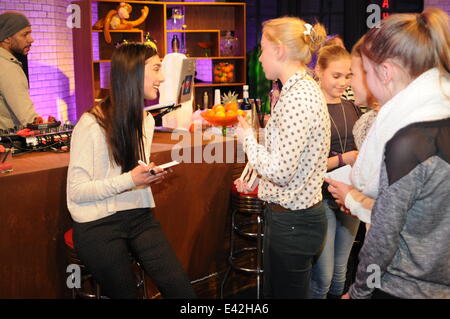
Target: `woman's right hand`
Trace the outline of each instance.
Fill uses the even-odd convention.
[[[161,182],[165,177],[168,172],[158,167],[152,162],[145,167],[138,165],[132,171],[131,169],[131,174],[133,181],[136,186],[152,184],[157,184]],[[157,174],[154,175],[149,172],[153,168]]]

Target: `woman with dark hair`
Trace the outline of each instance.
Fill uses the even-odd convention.
[[[152,216],[152,209],[155,205],[150,186],[163,181],[166,172],[151,163],[146,167],[138,165],[139,159],[148,164],[155,122],[152,116],[143,114],[144,99],[152,100],[157,98],[158,87],[164,80],[161,70],[160,60],[156,50],[144,44],[131,43],[120,46],[113,52],[111,64],[111,83],[110,96],[84,113],[73,131],[67,185],[67,197],[68,207],[73,219],[73,237],[76,250],[80,258],[100,285],[104,294],[111,298],[137,298],[137,289],[130,261],[130,253],[139,262],[145,271],[154,281],[165,298],[194,298],[195,294],[188,278],[165,236],[158,221]],[[156,172],[155,176],[148,172],[152,167]]]

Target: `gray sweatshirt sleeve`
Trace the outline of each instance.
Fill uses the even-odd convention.
[[[35,110],[34,105],[30,97],[28,84],[26,76],[20,66],[14,63],[10,63],[6,66],[6,70],[2,70],[0,78],[0,91],[7,103],[6,106],[13,115],[13,120],[15,125],[25,125],[33,122],[34,118],[38,116]]]
[[[373,209],[371,218],[372,224],[366,236],[363,246],[359,255],[359,263],[355,283],[350,287],[349,291],[350,297],[355,299],[370,298],[372,293],[375,288],[380,288],[379,283],[388,266],[398,251],[401,238],[401,232],[405,224],[406,214],[419,192],[422,185],[423,167],[420,165],[397,181],[389,186],[385,165],[383,165],[380,178],[380,188],[379,195]]]

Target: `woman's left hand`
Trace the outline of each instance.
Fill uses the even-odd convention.
[[[342,202],[339,200],[335,200],[335,201],[338,205],[340,210],[346,214],[354,216],[355,215],[351,214],[350,210],[344,205],[346,204]]]
[[[325,178],[325,182],[329,183],[328,190],[336,200],[340,201],[341,203],[345,203],[345,198],[349,191],[350,191],[355,188],[354,187],[350,185],[331,179]]]
[[[238,127],[239,129],[239,127],[245,130],[246,129],[251,128],[251,127],[244,116],[239,116],[237,117],[239,122]]]
[[[348,294],[350,293],[348,293],[344,294],[341,298],[342,299],[351,299],[350,295]]]

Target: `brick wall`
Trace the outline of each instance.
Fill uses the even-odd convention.
[[[70,2],[69,0],[0,0],[0,13],[9,10],[20,11],[28,17],[32,26],[32,36],[35,41],[28,56],[30,94],[38,113],[44,116],[52,115],[61,120],[75,120],[74,94],[75,90],[74,82],[72,38],[72,32],[66,25],[66,20],[68,16],[66,9]]]
[[[74,122],[76,121],[75,92],[73,62],[72,31],[66,26],[66,21],[69,14],[65,11],[72,0],[0,0],[0,13],[9,10],[13,10],[21,12],[27,16],[32,26],[32,35],[35,40],[28,56],[28,65],[30,89],[30,95],[39,114],[43,116],[53,115],[58,119],[64,121],[68,119]],[[212,81],[212,61],[204,60],[197,64],[199,78],[205,81]],[[109,64],[101,64],[101,81],[103,87],[108,86]],[[97,3],[93,3],[94,11]],[[94,55],[98,49],[94,47]],[[95,46],[98,41],[93,40]],[[93,19],[97,16],[94,12]],[[94,37],[99,35],[94,33]]]
[[[448,0],[424,0],[424,6],[425,8],[430,7],[434,7],[439,8],[445,11],[450,15],[450,1]]]

